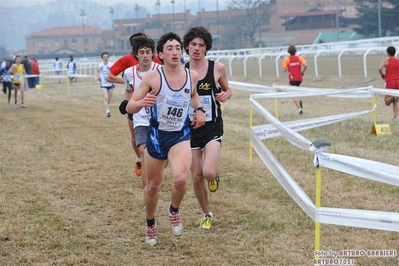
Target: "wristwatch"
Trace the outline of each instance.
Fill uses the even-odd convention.
[[[203,107],[199,107],[195,110],[198,111],[203,111],[201,112],[206,113],[206,111]]]

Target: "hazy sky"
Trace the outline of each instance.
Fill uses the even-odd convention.
[[[191,5],[191,12],[198,12],[198,8],[204,9],[207,11],[216,10],[216,0],[175,0],[175,10],[177,10],[184,7],[184,1],[188,10]],[[11,7],[21,5],[27,6],[37,4],[43,4],[47,2],[56,1],[58,0],[0,0],[0,6],[7,7]],[[86,0],[99,3],[105,5],[113,6],[117,3],[124,3],[133,5],[137,3],[142,6],[143,0]],[[228,3],[232,0],[218,0],[219,9],[226,9]],[[156,5],[157,0],[145,0],[145,6],[151,7]],[[162,6],[171,5],[171,0],[160,0],[161,6],[161,14],[162,12]],[[73,0],[75,1],[79,1],[81,2],[85,0]]]
[[[18,31],[6,26],[8,25],[4,20],[4,12],[8,12],[4,8],[22,6],[28,7],[37,4],[44,5],[49,2],[65,2],[66,0],[0,0],[0,11],[5,11],[0,13],[0,45],[12,51],[20,49],[26,49],[26,42],[25,37],[33,32],[43,29],[37,21],[38,16],[40,17],[40,12],[35,13],[35,22],[32,18],[32,27],[24,27],[23,31]],[[184,5],[194,16],[199,9],[200,8],[206,11],[215,11],[217,8],[217,2],[219,10],[226,10],[228,5],[233,0],[174,0],[174,5],[172,5],[171,0],[160,0],[161,3],[159,12],[162,14],[172,13],[173,12],[180,13],[184,12]],[[121,4],[127,4],[131,15],[136,3],[141,7],[144,7],[147,12],[153,15],[158,12],[156,6],[157,0],[68,0],[83,4],[88,3],[97,3],[107,7],[116,7],[118,3]],[[122,19],[127,14],[120,12],[116,14],[115,19]],[[108,19],[106,22],[102,21],[101,28],[109,27],[111,23]],[[50,27],[54,21],[47,21],[46,28]],[[79,23],[80,19],[79,16],[75,22],[70,22],[71,26],[74,23]],[[23,22],[25,18],[19,18],[15,15],[13,19],[18,19]],[[146,14],[140,14],[141,17],[148,15]],[[29,21],[29,16],[26,21]]]

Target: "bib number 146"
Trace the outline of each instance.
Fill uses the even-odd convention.
[[[167,111],[167,115],[170,115],[176,117],[182,117],[183,111],[183,109],[181,108],[171,107],[166,108],[168,109]]]

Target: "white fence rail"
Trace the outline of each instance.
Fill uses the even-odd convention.
[[[318,59],[320,56],[331,57],[337,57],[338,78],[342,78],[342,66],[341,59],[343,55],[357,56],[362,57],[364,78],[367,78],[368,72],[367,55],[378,54],[384,55],[385,51],[388,46],[395,46],[397,49],[396,57],[399,55],[399,36],[371,39],[343,42],[327,43],[307,45],[300,45],[296,46],[297,50],[297,54],[307,57],[313,57],[315,72],[315,76],[319,78]],[[271,47],[246,49],[226,50],[208,51],[207,58],[212,60],[219,61],[227,65],[229,69],[229,75],[233,77],[234,69],[237,65],[232,63],[242,61],[243,72],[244,76],[248,76],[248,61],[253,60],[258,60],[258,73],[259,77],[263,77],[262,62],[270,60],[274,60],[276,77],[279,78],[281,66],[279,62],[283,57],[288,55],[287,50],[287,46],[281,46],[277,47]],[[78,74],[95,75],[97,66],[101,61],[100,55],[96,57],[75,58]],[[53,59],[49,60],[39,60],[40,68],[43,74],[53,73]],[[70,58],[59,58],[63,63],[63,72],[67,72],[66,65]],[[111,55],[110,62],[114,62],[119,58]],[[187,55],[184,55],[185,60],[188,61]]]

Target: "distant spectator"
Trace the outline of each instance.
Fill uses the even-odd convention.
[[[70,59],[67,65],[68,73],[69,75],[73,74],[72,75],[76,74],[76,65],[74,61],[72,60],[74,60],[72,55],[70,55]],[[70,76],[69,79],[70,79],[70,83],[76,82],[76,77],[72,76]]]
[[[8,72],[12,64],[11,65],[11,60],[5,60],[1,65],[0,73],[3,85],[3,90],[4,94],[7,94],[7,88],[8,90],[8,104],[10,104],[10,100],[12,91],[12,77]],[[4,68],[3,66],[4,64]]]
[[[24,56],[24,57],[21,61],[25,69],[26,75],[30,75],[32,70],[31,63],[29,60],[28,56]],[[34,84],[33,78],[26,78],[25,81],[24,87],[26,91],[29,88],[33,88],[33,84]]]
[[[9,57],[10,59],[11,65],[15,63],[15,56],[12,54],[11,53]]]
[[[40,75],[40,72],[38,62],[36,58],[33,58],[32,62],[31,63],[32,69],[31,74],[33,75]],[[40,81],[40,77],[38,76],[37,77],[33,77],[34,85],[33,83],[33,88],[36,88],[36,85],[38,85]]]
[[[54,63],[53,63],[55,74],[60,75],[61,71],[63,65],[61,61],[60,62],[58,57],[56,57]],[[59,83],[61,82],[60,78],[59,81],[58,79]]]

